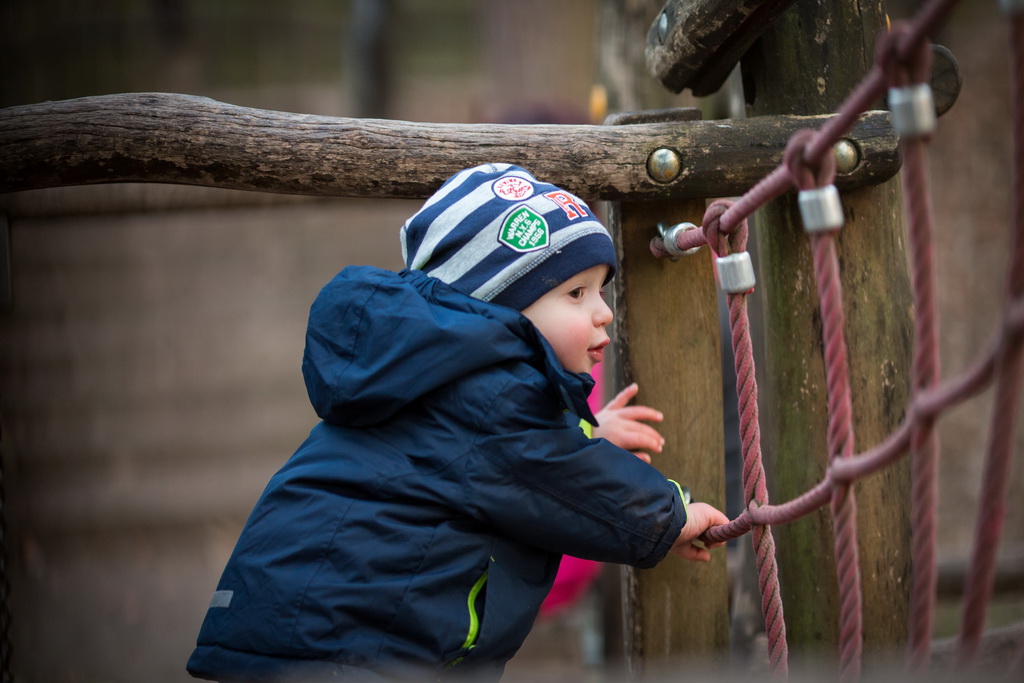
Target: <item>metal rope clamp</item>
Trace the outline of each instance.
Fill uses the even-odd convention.
[[[928,83],[919,83],[903,87],[890,88],[888,92],[888,102],[894,130],[902,137],[919,137],[932,133],[936,127],[936,114],[932,90]]]
[[[679,234],[693,230],[701,230],[694,223],[684,222],[666,227],[664,223],[657,223],[657,229],[658,233],[663,243],[665,251],[669,254],[670,260],[675,261],[681,256],[686,256],[694,254],[701,248],[698,246],[683,250],[678,247],[677,242],[677,238]]]
[[[720,286],[726,294],[745,294],[754,289],[756,282],[755,274],[749,252],[744,251],[716,258]]]
[[[845,220],[839,194],[836,186],[831,184],[823,187],[801,190],[798,194],[798,201],[805,232],[814,233],[838,230],[844,225]]]

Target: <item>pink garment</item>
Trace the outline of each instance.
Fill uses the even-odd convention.
[[[576,604],[587,591],[599,575],[602,568],[602,563],[565,555],[562,559],[557,575],[551,590],[541,605],[540,616],[545,618],[551,617]]]
[[[599,575],[602,567],[602,563],[565,555],[562,559],[552,588],[542,604],[540,611],[541,617],[550,617],[575,604],[586,592]],[[602,364],[596,364],[591,373],[596,382],[588,402],[594,414],[604,406],[603,376]]]

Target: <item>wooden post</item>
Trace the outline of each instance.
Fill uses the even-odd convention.
[[[654,456],[653,464],[667,476],[690,488],[695,498],[725,509],[722,399],[718,312],[714,279],[708,246],[676,262],[655,259],[648,248],[657,223],[703,222],[704,199],[611,203],[608,219],[620,247],[621,268],[614,282],[613,298],[616,316],[613,390],[635,381],[641,386],[637,400],[660,409],[666,416],[659,428],[666,439],[665,451]],[[630,670],[656,672],[684,657],[691,673],[695,665],[724,663],[728,650],[728,586],[724,550],[715,550],[710,564],[699,565],[671,556],[652,570],[629,570],[624,573],[625,653]],[[642,37],[660,8],[660,0],[626,3],[607,1],[602,4],[601,67],[612,109],[652,110],[679,104],[644,71]],[[651,117],[624,117],[613,120],[625,127],[642,124]],[[677,126],[700,117],[696,109],[677,113]],[[663,672],[675,675],[674,667]]]
[[[704,200],[682,200],[668,202],[622,203],[609,219],[617,228],[622,251],[621,274],[616,278],[617,346],[620,360],[616,388],[634,381],[640,385],[638,400],[664,411],[665,421],[658,427],[667,440],[663,453],[654,456],[655,467],[692,490],[694,498],[725,509],[723,461],[722,396],[718,312],[709,248],[675,262],[653,258],[648,247],[656,223],[702,222]],[[685,655],[689,666],[725,659],[728,649],[728,590],[724,550],[715,550],[711,564],[693,564],[672,556],[653,569],[629,571],[626,583],[626,653],[633,668],[654,669]]]
[[[808,239],[802,230],[794,192],[774,202],[756,216],[760,255],[759,281],[765,302],[767,368],[761,386],[767,452],[775,460],[770,490],[773,503],[791,499],[821,479],[826,463],[826,391],[822,355],[820,315]],[[911,301],[905,256],[899,179],[843,194],[846,221],[839,244],[844,292],[857,452],[880,442],[899,422],[907,405],[912,342]],[[833,111],[872,66],[875,35],[886,19],[880,0],[823,0],[797,4],[774,22],[743,60],[744,84],[751,114],[788,113],[812,114]],[[864,604],[864,665],[885,660],[905,643],[910,584],[909,469],[905,461],[857,484],[859,543]],[[838,638],[838,594],[830,514],[827,508],[792,524],[775,527],[787,630],[794,668],[815,659],[834,657]]]

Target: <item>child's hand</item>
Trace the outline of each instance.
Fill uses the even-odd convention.
[[[694,541],[710,527],[728,523],[729,519],[726,515],[715,508],[705,503],[692,502],[687,505],[688,518],[676,541],[671,548],[671,552],[691,561],[706,562],[712,558],[708,549],[721,546],[723,543],[695,545]]]
[[[627,406],[628,402],[638,393],[638,384],[633,383],[621,391],[600,411],[595,415],[600,425],[593,430],[594,438],[604,438],[621,448],[632,451],[637,457],[650,464],[651,458],[644,450],[660,453],[665,441],[657,430],[640,420],[660,422],[664,419],[662,413],[652,408],[644,406]]]

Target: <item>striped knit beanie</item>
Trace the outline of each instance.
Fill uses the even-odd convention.
[[[609,280],[616,270],[615,248],[608,232],[582,200],[556,186],[539,181],[527,171],[511,164],[486,164],[461,171],[450,178],[401,229],[402,256],[408,269],[419,269],[473,297],[522,311],[544,294],[576,274],[599,264],[609,265]]]

